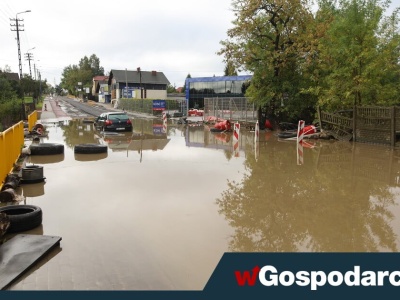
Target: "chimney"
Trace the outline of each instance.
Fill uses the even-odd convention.
[[[157,71],[152,71],[152,76],[156,76],[157,75]]]

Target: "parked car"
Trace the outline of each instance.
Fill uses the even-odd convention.
[[[95,121],[95,126],[99,128],[104,131],[132,131],[133,127],[132,128],[132,123],[129,117],[126,113],[122,112],[105,112],[107,113],[102,113]]]

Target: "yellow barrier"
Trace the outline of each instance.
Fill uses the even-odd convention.
[[[35,125],[37,121],[38,117],[37,111],[35,111],[31,113],[28,117],[28,127],[29,131],[31,131]]]
[[[22,121],[2,132],[0,132],[0,178],[3,180],[0,184],[0,190],[3,186],[3,184],[6,177],[13,169],[14,164],[18,159],[21,153],[24,143],[24,124]]]

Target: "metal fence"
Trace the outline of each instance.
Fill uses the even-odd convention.
[[[209,117],[214,117],[224,119],[228,119],[232,121],[245,122],[256,122],[258,118],[256,105],[251,102],[249,98],[237,97],[239,98],[220,98],[204,98],[204,119],[207,119]]]
[[[354,118],[354,130],[353,135],[355,141],[383,144],[394,146],[396,145],[396,117],[396,111],[400,108],[392,107],[356,107],[354,110],[353,120]],[[398,122],[400,122],[399,118]]]
[[[354,141],[358,142],[373,143],[400,147],[400,107],[389,107],[355,106],[352,111],[352,117],[346,117],[335,114],[323,112],[319,110],[319,115],[321,126],[321,130],[329,131],[336,137],[346,139],[350,138]]]
[[[0,177],[2,180],[0,183],[0,190],[3,186],[3,182],[2,182],[13,168],[14,163],[18,160],[22,148],[24,144],[24,124],[22,121],[2,132],[0,132]]]
[[[118,108],[133,112],[145,113],[155,115],[160,115],[162,111],[153,111],[153,99],[134,99],[130,98],[130,99],[123,98],[118,100]],[[185,101],[179,100],[172,100],[166,99],[166,104],[165,111],[168,112],[181,111],[184,109],[183,106],[186,105]]]
[[[29,115],[28,116],[28,130],[31,131],[35,125],[38,119],[38,114],[36,110],[34,111]]]

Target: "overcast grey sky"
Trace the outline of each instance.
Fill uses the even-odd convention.
[[[25,55],[28,51],[33,54],[34,59],[31,63],[32,74],[34,70],[34,64],[41,71],[42,79],[46,78],[51,85],[59,84],[63,69],[67,66],[79,63],[81,58],[95,54],[100,60],[101,65],[107,74],[111,69],[134,70],[138,67],[145,71],[163,71],[171,83],[177,87],[182,86],[188,73],[193,77],[214,76],[223,76],[224,68],[223,58],[215,53],[220,50],[220,41],[226,39],[226,31],[233,26],[234,14],[231,8],[231,0],[118,0],[105,2],[89,0],[72,0],[66,1],[44,0],[0,0],[0,69],[8,65],[13,72],[19,73],[16,32],[11,30],[11,19],[15,19],[17,13],[28,10],[32,12],[19,14],[17,19],[23,19],[24,31],[20,33],[20,39],[23,73],[29,73],[29,65]],[[393,0],[391,8],[400,6],[400,0]]]
[[[134,70],[138,67],[145,71],[163,71],[173,86],[182,86],[188,73],[193,77],[223,75],[224,69],[223,57],[216,55],[220,48],[219,42],[227,37],[226,32],[231,27],[234,17],[231,7],[231,0],[153,0],[149,1],[137,0],[119,0],[106,2],[89,0],[52,1],[48,0],[0,0],[0,68],[11,67],[12,72],[19,73],[18,60],[18,51],[15,31],[11,31],[11,19],[16,19],[16,14],[28,10],[32,12],[18,14],[18,19],[23,19],[24,31],[20,33],[20,42],[22,61],[22,71],[29,74],[29,65],[25,55],[28,51],[33,54],[34,59],[31,63],[32,76],[34,72],[34,65],[41,71],[42,79],[46,78],[50,84],[59,84],[63,69],[67,66],[79,63],[81,58],[94,54],[100,59],[100,63],[106,73],[113,69]]]

